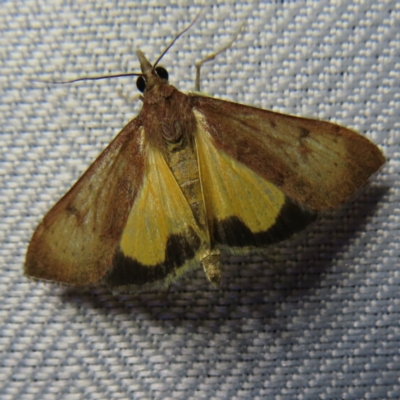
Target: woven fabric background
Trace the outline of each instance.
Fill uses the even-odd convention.
[[[194,89],[195,62],[228,42],[244,21],[244,29],[232,47],[202,68],[202,91],[226,99],[281,112],[327,119],[355,128],[379,145],[387,157],[387,163],[360,194],[342,207],[326,213],[303,234],[271,248],[266,255],[224,259],[222,287],[213,290],[200,269],[173,285],[169,293],[143,293],[139,295],[114,295],[104,288],[76,289],[31,281],[23,276],[24,255],[33,230],[50,207],[88,167],[100,151],[140,109],[134,78],[56,85],[36,83],[29,79],[56,80],[139,70],[135,50],[140,47],[153,62],[175,33],[184,28],[202,8],[198,3],[175,1],[167,6],[157,1],[70,1],[18,0],[0,2],[0,116],[1,120],[0,193],[1,230],[0,265],[0,399],[400,399],[400,204],[400,3],[396,1],[336,1],[222,2],[205,8],[197,24],[174,45],[161,63],[169,69],[170,81],[183,92]]]

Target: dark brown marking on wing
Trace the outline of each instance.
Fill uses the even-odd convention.
[[[306,129],[308,128],[301,127],[299,128],[300,130],[300,140],[307,138],[310,134],[310,130]]]
[[[288,238],[294,234],[302,230],[308,225],[316,219],[317,214],[301,207],[291,200],[287,198],[280,212],[274,225],[265,231],[259,232],[253,232],[237,217],[233,216],[222,221],[215,220],[213,225],[213,237],[216,242],[231,247],[264,247],[279,242]]]
[[[68,206],[67,204],[65,211],[69,214],[77,216],[79,219],[79,211],[74,205],[70,204]]]
[[[168,239],[165,252],[165,261],[156,265],[144,265],[136,260],[124,255],[120,249],[113,258],[113,267],[103,280],[110,286],[131,285],[143,285],[161,281],[174,272],[178,268],[182,266],[188,261],[192,260],[199,249],[201,244],[200,238],[191,228],[189,234],[173,234]]]

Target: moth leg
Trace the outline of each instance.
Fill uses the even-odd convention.
[[[217,249],[212,251],[207,251],[207,254],[201,259],[201,263],[208,280],[215,287],[219,286],[221,278],[220,257],[220,253]]]
[[[123,93],[121,89],[117,89],[116,91],[120,98],[121,98],[127,102],[129,104],[131,104],[137,102],[138,100],[142,100],[142,96],[139,94],[137,94],[130,96],[124,93]]]
[[[166,300],[170,292],[171,287],[171,283],[168,283],[168,285],[161,293],[161,298],[162,300]]]
[[[216,58],[216,56],[228,49],[230,47],[231,47],[234,42],[235,41],[242,30],[244,23],[241,24],[241,25],[230,41],[225,45],[218,50],[210,54],[203,59],[197,62],[196,65],[196,72],[195,91],[201,92],[200,91],[200,71],[201,67],[203,64]]]

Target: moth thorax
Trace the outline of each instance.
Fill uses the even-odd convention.
[[[180,150],[186,147],[187,143],[187,138],[186,136],[181,134],[181,135],[173,140],[169,139],[169,138],[164,136],[164,142],[166,149],[167,147],[168,152],[172,153]]]

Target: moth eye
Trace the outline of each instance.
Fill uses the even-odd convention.
[[[136,81],[136,85],[138,90],[143,93],[145,90],[146,86],[146,82],[143,76],[139,76]]]
[[[155,68],[155,71],[158,76],[159,77],[167,81],[169,76],[168,71],[163,67],[159,66]]]

